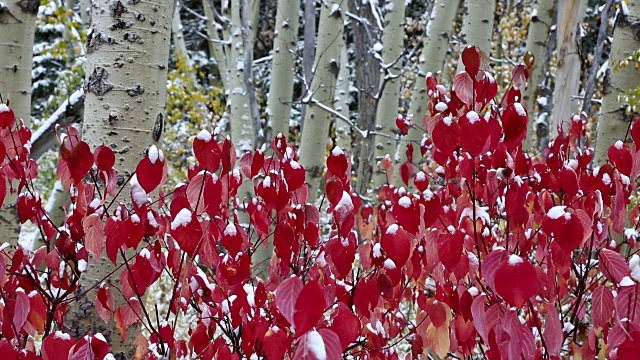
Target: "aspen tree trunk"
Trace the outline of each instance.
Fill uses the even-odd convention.
[[[419,69],[411,99],[408,115],[413,117],[413,122],[423,129],[423,118],[427,113],[427,106],[429,99],[426,86],[426,78],[429,73],[436,74],[442,70],[449,47],[449,41],[460,0],[436,0],[431,11],[427,15],[427,25],[423,42],[422,52],[419,58]],[[413,143],[413,154],[414,162],[421,157],[419,144],[424,134],[422,130],[415,128],[410,128],[407,136],[402,137],[396,155],[400,165],[407,160],[406,147],[408,143]],[[396,166],[394,182],[397,187],[403,184],[399,174],[399,166]]]
[[[580,55],[578,51],[578,41],[580,41],[579,24],[585,14],[586,1],[582,0],[558,0],[557,39],[557,66],[555,86],[553,100],[554,106],[550,126],[550,135],[552,138],[558,135],[558,126],[561,125],[564,132],[568,131],[569,126],[572,114],[578,113],[577,99],[570,99],[574,95],[578,95],[580,79],[580,68],[581,66]]]
[[[544,64],[544,57],[553,17],[555,0],[539,0],[534,10],[536,15],[532,17],[529,28],[525,51],[531,53],[534,57],[534,64],[530,71],[530,77],[528,83],[528,87],[523,93],[523,99],[529,110],[530,118],[535,119],[534,111],[538,94],[538,90]],[[527,131],[527,136],[524,144],[525,150],[535,150],[537,146],[537,142],[534,136],[537,128],[536,121],[530,121]]]
[[[376,96],[380,86],[380,73],[378,69],[379,64],[372,47],[379,41],[383,28],[377,21],[378,15],[373,13],[378,11],[377,1],[367,3],[357,0],[349,0],[349,11],[363,21],[351,21],[355,56],[355,80],[356,86],[359,90],[357,96],[357,125],[364,131],[374,131],[378,100]],[[374,140],[372,135],[358,139],[355,147],[353,156],[357,161],[356,175],[357,179],[355,186],[357,194],[365,194],[371,190],[370,184],[372,176],[374,155]]]
[[[23,0],[17,1],[13,0],[5,2],[0,2],[0,55],[0,92],[3,102],[10,100],[10,106],[17,117],[23,119],[26,125],[30,125],[31,107],[31,79],[35,22],[40,0]],[[20,226],[16,205],[17,193],[12,193],[9,189],[18,185],[16,180],[13,185],[7,183],[7,194],[0,212],[0,233],[4,242],[16,244],[19,236]]]
[[[631,63],[621,68],[620,62],[626,61],[640,46],[640,0],[632,0],[628,5],[629,12],[628,16],[621,12],[617,15],[609,61],[610,65],[605,80],[605,92],[598,122],[595,154],[594,161],[597,166],[603,165],[608,160],[608,148],[618,140],[624,140],[629,125],[630,119],[626,112],[627,103],[618,101],[618,97],[627,90],[637,88],[640,84],[640,71]]]
[[[349,101],[350,70],[348,65],[349,61],[346,44],[346,40],[343,36],[343,44],[341,49],[340,62],[340,68],[336,85],[335,106],[336,112],[350,120]],[[336,145],[350,153],[352,152],[351,139],[351,129],[349,125],[338,118],[334,119],[335,129]]]
[[[267,102],[267,109],[266,111],[272,132],[271,138],[281,133],[287,138],[289,134],[289,123],[291,116],[291,106],[293,98],[294,69],[297,45],[297,38],[299,22],[299,16],[300,0],[284,0],[278,2],[276,18],[276,33],[274,41],[273,55],[271,77],[271,82]]]
[[[184,35],[182,27],[182,23],[180,14],[181,4],[180,2],[176,2],[174,11],[172,19],[172,35],[175,51],[176,57],[184,57],[188,58],[188,52],[184,38]]]
[[[315,0],[304,0],[304,29],[303,60],[302,58],[305,87],[310,84],[313,74],[313,69],[315,52],[316,30],[316,23],[317,9]],[[306,103],[301,105],[300,125],[301,131],[304,126],[304,120],[307,107]]]
[[[344,5],[342,0],[327,0],[321,4],[320,20],[317,40],[316,54],[314,63],[315,71],[310,88],[312,94],[308,105],[303,132],[301,138],[300,153],[300,161],[306,170],[306,180],[309,185],[310,202],[313,202],[317,198],[324,166],[328,131],[333,116],[322,107],[333,109],[333,104],[337,78],[339,71],[339,65],[344,23],[343,17]]]
[[[465,6],[466,10],[463,16],[463,22],[461,32],[461,36],[463,40],[460,47],[461,52],[467,45],[474,45],[487,54],[491,54],[491,42],[493,31],[494,16],[496,5],[496,0],[465,0]],[[457,68],[458,73],[464,70],[464,66],[461,60],[459,60]]]
[[[227,72],[225,58],[224,44],[227,40],[226,37],[227,33],[219,30],[222,30],[222,25],[217,22],[215,13],[212,8],[211,0],[203,0],[202,3],[204,14],[207,19],[205,22],[209,38],[208,45],[210,60],[212,60],[211,71],[219,74],[220,83],[224,86],[227,84],[226,80]]]
[[[383,66],[388,68],[384,77],[381,81],[380,97],[376,113],[376,131],[392,136],[392,137],[375,136],[375,145],[374,156],[376,165],[387,155],[394,157],[397,149],[396,130],[395,121],[398,115],[398,111],[400,87],[400,80],[403,64],[401,57],[404,47],[404,24],[405,0],[386,0],[384,7],[389,10],[385,17],[385,23],[382,42],[383,46],[382,54]],[[378,188],[387,183],[387,175],[376,166],[373,178],[375,187]]]
[[[166,85],[171,25],[174,4],[173,0],[158,0],[150,2],[114,2],[110,0],[94,0],[92,4],[91,27],[87,41],[86,96],[83,127],[83,138],[93,148],[102,144],[110,146],[116,154],[116,167],[119,171],[118,185],[123,186],[150,145],[156,143],[160,138],[166,98]],[[94,310],[95,289],[80,298],[75,307],[71,308],[65,325],[70,333],[76,337],[89,333],[103,333],[111,346],[111,350],[117,359],[133,359],[135,352],[132,341],[139,330],[131,327],[127,332],[127,337],[123,341],[113,321],[105,325]],[[114,266],[105,256],[96,263],[92,259],[80,285],[79,294],[101,281],[118,282],[120,270],[108,277]],[[126,301],[116,294],[117,307]],[[121,200],[128,203],[128,191],[124,191]]]

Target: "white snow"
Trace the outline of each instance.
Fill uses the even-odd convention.
[[[130,218],[133,223],[140,223],[141,220],[137,214],[134,214],[130,216]]]
[[[630,258],[629,262],[629,266],[631,271],[631,277],[637,281],[640,281],[640,256],[637,255],[639,254],[635,254]]]
[[[144,248],[140,251],[139,256],[143,258],[150,259],[151,254],[147,248]]]
[[[372,49],[373,51],[378,53],[382,51],[383,50],[383,46],[382,43],[378,42],[377,42],[373,45]]]
[[[620,140],[619,140],[614,144],[615,148],[620,150],[623,149],[624,145],[624,143]]]
[[[342,149],[338,146],[335,146],[331,152],[331,153],[333,156],[337,156],[344,155],[344,153]]]
[[[234,224],[228,224],[225,229],[223,233],[224,235],[229,236],[236,236],[237,234],[237,230]]]
[[[309,349],[313,354],[317,360],[327,360],[327,355],[325,345],[321,335],[315,330],[311,330],[307,335],[307,345]]]
[[[565,322],[563,326],[563,332],[565,333],[569,333],[573,330],[575,326],[569,322]]]
[[[415,179],[418,181],[425,181],[426,179],[426,174],[422,171],[421,171],[416,174]]]
[[[408,196],[404,196],[400,198],[398,202],[399,205],[404,208],[408,208],[410,207],[412,203]]]
[[[301,165],[297,162],[293,160],[291,160],[290,163],[290,165],[292,169],[296,169],[296,170],[301,168]]]
[[[553,219],[557,219],[564,215],[566,212],[565,213],[566,206],[555,206],[551,208],[547,214],[547,216]]]
[[[243,288],[247,295],[247,302],[251,307],[255,307],[255,298],[254,289],[252,285],[248,283],[243,285]]]
[[[626,276],[622,278],[619,284],[622,287],[628,286],[632,286],[636,284],[635,283],[629,276]]]
[[[440,102],[435,105],[435,110],[439,112],[443,112],[447,110],[448,108],[447,104],[443,103],[444,102]]]
[[[351,197],[349,193],[345,191],[344,190],[342,196],[335,208],[336,211],[342,211],[351,212],[354,208],[354,206]]]
[[[155,164],[159,157],[159,151],[155,145],[152,145],[149,150],[148,153],[148,157],[151,163],[154,164]]]
[[[72,337],[68,334],[64,333],[60,331],[56,331],[54,334],[54,338],[57,338],[63,340],[70,340],[71,338]]]
[[[468,252],[468,259],[471,266],[478,266],[479,264],[479,260],[477,256],[473,253],[472,252]]]
[[[611,184],[611,180],[610,176],[606,173],[604,173],[602,179],[603,183],[608,186],[609,185]]]
[[[96,338],[101,341],[105,342],[105,343],[107,342],[103,335],[101,333],[97,333],[93,336]]]
[[[396,269],[396,265],[393,260],[389,259],[386,259],[383,265],[385,269],[391,270]]]
[[[391,224],[386,230],[386,234],[390,234],[392,235],[396,234],[399,228],[397,224]]]
[[[85,272],[87,268],[87,261],[83,259],[79,259],[78,262],[77,268],[80,273]]]
[[[9,107],[5,104],[0,104],[0,113],[8,112],[10,111]]]
[[[523,116],[523,117],[527,115],[525,110],[524,109],[521,104],[516,102],[514,105],[515,109],[518,114],[518,115]]]
[[[474,111],[469,111],[466,115],[467,118],[471,124],[474,124],[480,120],[480,118],[478,114]]]
[[[514,266],[523,262],[523,260],[520,256],[513,254],[509,257],[508,263],[510,266]]]
[[[479,290],[475,287],[472,287],[468,289],[468,291],[471,295],[472,296],[474,297],[478,295],[479,294]]]
[[[381,251],[381,247],[380,243],[376,243],[373,247],[372,252],[373,252],[373,256],[374,258],[378,258],[382,256]]]
[[[182,226],[186,226],[191,222],[192,218],[192,214],[190,210],[185,208],[181,209],[175,217],[171,224],[171,230],[175,230],[179,227]]]
[[[270,176],[266,176],[262,183],[264,188],[268,188],[271,187],[271,180]]]
[[[445,117],[443,120],[443,122],[446,124],[444,125],[451,126],[452,124],[452,119],[449,117]]]
[[[140,207],[146,204],[149,200],[149,198],[145,190],[142,188],[137,179],[137,175],[134,174],[130,181],[131,191],[132,200]]]
[[[208,142],[212,139],[212,137],[211,133],[206,130],[203,129],[198,133],[196,138],[203,141]]]

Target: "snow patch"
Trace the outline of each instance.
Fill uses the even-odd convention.
[[[376,258],[380,258],[382,255],[381,251],[381,247],[380,243],[376,243],[373,247],[372,249],[373,257]]]
[[[509,266],[514,266],[524,262],[523,261],[523,260],[520,256],[513,254],[511,255],[510,256],[508,262]]]
[[[566,206],[555,206],[551,208],[547,214],[548,217],[553,219],[557,219],[564,215],[566,212],[565,213]]]
[[[212,138],[212,137],[211,133],[206,130],[201,130],[197,135],[197,137],[196,138],[205,142],[209,142]]]
[[[408,208],[411,207],[411,200],[406,196],[404,196],[400,198],[398,202],[399,205],[404,208]]]
[[[469,111],[466,115],[467,118],[471,124],[474,124],[480,120],[480,118],[478,114],[474,111]]]
[[[149,150],[148,153],[148,157],[151,163],[153,164],[157,163],[156,162],[159,158],[159,152],[158,148],[154,145],[152,145]]]
[[[623,149],[624,145],[624,143],[620,140],[618,140],[614,145],[616,149],[621,150]]]
[[[182,226],[186,226],[191,222],[192,218],[192,214],[190,210],[185,208],[180,210],[174,219],[171,224],[171,230],[176,230],[178,227]]]
[[[237,230],[235,225],[233,224],[228,224],[225,229],[223,233],[224,235],[229,236],[236,236],[237,234]]]
[[[396,265],[394,261],[390,259],[386,259],[383,265],[385,269],[391,270],[396,269]]]
[[[399,228],[397,224],[392,224],[387,228],[386,233],[387,234],[395,235],[397,232]]]
[[[447,104],[443,103],[444,102],[440,102],[435,105],[435,110],[439,112],[443,112],[447,110],[448,108]]]
[[[344,153],[342,149],[338,146],[335,146],[331,152],[331,153],[333,156],[337,156],[344,155]]]
[[[310,351],[314,355],[317,360],[327,360],[327,355],[325,345],[321,335],[315,330],[313,330],[308,333],[307,338],[307,345]]]
[[[516,102],[515,104],[514,102],[514,107],[518,115],[525,117],[527,116],[526,112],[522,106],[521,104]]]
[[[619,284],[622,287],[628,286],[632,286],[636,284],[635,283],[629,276],[626,276],[622,278]]]
[[[452,124],[452,119],[449,117],[445,117],[443,120],[443,122],[446,124],[444,125],[451,126]]]
[[[5,104],[0,104],[0,113],[8,112],[10,111],[9,107]]]
[[[637,281],[640,281],[640,256],[637,254],[635,254],[630,258],[629,263],[629,267],[631,271],[631,277]]]

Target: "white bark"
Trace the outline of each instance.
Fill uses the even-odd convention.
[[[628,5],[629,15],[625,16],[622,12],[618,14],[613,36],[613,41],[610,54],[610,68],[607,72],[607,78],[605,82],[605,93],[597,126],[596,148],[594,161],[597,166],[603,165],[608,160],[608,148],[618,140],[624,140],[629,124],[630,119],[626,112],[627,103],[619,101],[618,97],[625,91],[636,88],[640,86],[640,73],[632,62],[623,67],[620,66],[620,62],[624,62],[631,56],[633,52],[640,48],[640,26],[638,22],[640,18],[640,1],[632,0]]]
[[[557,66],[555,86],[553,100],[554,106],[550,126],[550,135],[552,138],[558,135],[558,127],[561,123],[564,132],[568,131],[572,115],[578,112],[577,99],[572,99],[572,96],[578,95],[581,63],[578,51],[579,31],[579,23],[585,14],[586,1],[582,0],[558,0],[557,41]]]
[[[293,95],[294,69],[296,53],[297,38],[299,22],[299,16],[300,0],[284,0],[278,2],[276,18],[276,32],[274,43],[272,63],[271,82],[267,102],[267,108],[266,112],[272,129],[272,137],[281,133],[287,138],[289,134],[289,123],[291,116],[291,107]]]
[[[0,82],[0,92],[3,102],[9,103],[17,118],[22,118],[27,126],[30,124],[31,108],[31,78],[35,22],[40,0],[27,0],[15,1],[0,2],[0,55]],[[16,204],[17,194],[8,191],[0,213],[0,232],[5,242],[16,244],[19,238],[20,226]],[[7,183],[8,190],[11,184]]]
[[[31,78],[35,22],[40,0],[28,0],[0,2],[0,55],[0,79],[4,84],[0,89],[4,101],[10,98],[10,106],[18,118],[22,118],[28,126],[30,122],[31,106]]]
[[[468,45],[474,45],[487,54],[491,54],[491,41],[493,32],[494,16],[496,5],[496,0],[465,0],[465,4],[466,10],[464,14],[461,32],[461,36],[463,40],[460,47],[460,52]],[[457,72],[464,71],[464,66],[460,60],[457,67]]]
[[[535,118],[534,113],[540,80],[542,75],[543,62],[552,21],[554,10],[555,1],[551,0],[539,0],[534,11],[536,16],[531,19],[526,45],[525,51],[531,53],[534,57],[534,64],[530,71],[530,76],[527,89],[523,91],[523,99],[528,108],[531,119]],[[524,144],[526,150],[532,150],[536,148],[536,140],[534,135],[536,131],[537,125],[535,121],[530,121],[527,131],[527,137]]]
[[[376,131],[382,132],[395,137],[396,131],[395,121],[398,115],[399,96],[401,83],[400,78],[403,62],[401,58],[404,47],[404,24],[405,0],[386,0],[385,8],[389,10],[385,16],[385,22],[382,41],[383,46],[382,55],[383,66],[385,70],[381,82],[381,91],[376,113]],[[397,148],[397,142],[395,138],[376,136],[375,141],[374,159],[377,165],[386,155],[394,156]],[[387,175],[376,166],[374,170],[374,185],[378,188],[387,182]]]
[[[171,25],[174,4],[173,0],[157,0],[150,2],[114,2],[110,0],[93,0],[91,26],[87,42],[87,65],[86,97],[82,137],[93,148],[104,143],[116,152],[116,168],[120,171],[119,180],[121,186],[133,171],[149,146],[159,140],[161,133],[160,125],[163,121],[166,96],[166,86]],[[106,337],[116,358],[134,358],[135,349],[130,343],[137,333],[133,327],[128,330],[127,337],[123,342],[113,320],[105,326],[94,310],[95,291],[91,291],[81,298],[70,312],[65,324],[75,337],[90,332],[102,332]],[[91,260],[81,283],[80,292],[108,276],[114,268],[108,259],[102,258],[96,263]],[[117,271],[110,277],[117,280],[121,272]],[[118,306],[126,301],[116,295]],[[128,195],[122,195],[121,201],[129,202]]]
[[[349,100],[350,70],[348,66],[349,62],[346,44],[343,44],[340,57],[340,68],[336,84],[335,105],[335,111],[345,118],[350,119]],[[352,153],[351,138],[351,127],[346,123],[338,119],[334,119],[336,143],[340,148],[349,152]],[[343,43],[345,40],[343,36]]]
[[[315,52],[316,28],[316,24],[317,8],[315,0],[304,0],[304,32],[303,59],[302,59],[304,79],[305,86],[308,87],[312,77]],[[304,129],[304,122],[307,106],[306,104],[302,104],[301,109],[301,129]]]
[[[315,73],[310,88],[311,92],[305,120],[305,125],[301,136],[300,161],[306,170],[306,178],[310,188],[310,198],[312,202],[317,198],[325,160],[325,150],[327,143],[327,136],[332,116],[315,103],[316,101],[332,109],[337,78],[339,71],[339,64],[344,24],[343,19],[343,13],[346,9],[346,4],[339,0],[327,0],[321,4],[321,9],[315,60]]]
[[[423,42],[422,52],[419,58],[418,74],[414,87],[408,112],[408,116],[412,116],[414,123],[423,128],[422,118],[427,114],[427,107],[429,99],[426,86],[426,76],[430,73],[436,74],[442,70],[449,47],[449,41],[460,0],[436,0],[430,13],[427,14],[427,25]],[[415,128],[410,128],[407,136],[402,137],[396,155],[400,165],[407,160],[406,147],[409,142],[413,143],[413,154],[414,162],[420,158],[420,141],[424,135],[422,130]],[[399,166],[396,165],[394,182],[397,187],[402,184],[399,174]]]
[[[172,34],[176,57],[183,57],[188,58],[188,54],[183,31],[181,18],[180,14],[181,4],[180,2],[176,2],[174,11],[172,19]]]

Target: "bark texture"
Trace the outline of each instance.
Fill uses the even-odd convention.
[[[577,99],[572,99],[571,97],[578,94],[580,79],[581,58],[579,51],[578,44],[580,40],[579,23],[583,18],[585,13],[586,1],[582,0],[562,0],[558,2],[557,11],[558,11],[557,26],[557,66],[555,87],[553,99],[554,106],[550,126],[550,135],[553,139],[558,133],[558,125],[562,126],[563,131],[568,131],[569,126],[572,114],[577,113]]]
[[[31,110],[31,79],[35,22],[40,0],[23,0],[17,1],[13,0],[6,2],[0,2],[0,55],[0,93],[3,103],[10,101],[10,106],[18,118],[22,118],[27,126],[30,122]],[[18,216],[16,202],[17,194],[8,191],[0,213],[0,232],[5,243],[17,244],[20,230],[20,222]],[[7,184],[7,189],[11,188],[11,184]]]
[[[378,69],[378,62],[372,50],[374,44],[379,41],[382,30],[377,21],[378,16],[373,13],[378,11],[377,1],[364,2],[356,0],[349,0],[349,11],[363,21],[351,21],[355,58],[355,84],[358,89],[357,100],[357,123],[360,129],[371,132],[374,128],[378,101],[376,96],[380,85],[380,73]],[[366,194],[370,186],[373,168],[373,136],[358,138],[359,144],[355,147],[353,156],[357,161],[356,175],[358,180],[355,186],[358,194]]]
[[[117,185],[122,186],[150,145],[156,143],[161,136],[166,96],[166,84],[171,26],[174,4],[173,0],[157,0],[149,2],[124,2],[117,0],[94,0],[92,4],[91,28],[87,40],[87,75],[85,92],[86,96],[83,127],[83,138],[93,148],[104,143],[116,153],[116,167],[120,172]],[[100,319],[94,309],[95,289],[81,298],[70,312],[65,324],[72,335],[78,337],[90,332],[94,333],[101,332],[107,339],[116,358],[121,359],[132,359],[136,351],[132,341],[138,331],[130,327],[126,339],[122,340],[114,322],[106,324]],[[108,276],[114,267],[106,257],[95,262],[91,261],[80,285],[80,293],[103,281],[117,283],[121,271]],[[125,300],[117,297],[117,304],[122,305]],[[129,202],[128,196],[122,195],[122,201]]]
[[[289,134],[289,123],[291,116],[291,108],[293,97],[294,68],[295,62],[297,43],[297,38],[299,23],[299,16],[300,0],[285,0],[278,3],[276,18],[276,33],[274,41],[271,82],[267,102],[267,114],[271,127],[273,137],[281,133],[287,138]]]
[[[493,31],[493,27],[496,4],[496,0],[465,0],[465,10],[463,18],[463,22],[461,32],[462,43],[460,48],[461,52],[467,45],[474,45],[478,47],[487,54],[491,54],[491,42]],[[460,60],[457,67],[457,72],[464,71],[464,66]]]
[[[328,131],[333,116],[322,107],[333,109],[333,104],[336,86],[336,82],[339,71],[343,31],[343,10],[344,3],[339,0],[329,0],[321,4],[321,8],[315,60],[315,71],[310,87],[311,95],[306,113],[305,124],[301,137],[300,154],[300,161],[306,170],[306,179],[310,189],[310,200],[314,201],[317,197],[324,166]]]
[[[527,89],[522,94],[524,102],[529,110],[530,118],[534,120],[534,109],[536,109],[536,101],[539,91],[538,91],[544,65],[544,57],[555,8],[555,0],[538,0],[535,10],[535,16],[532,17],[529,28],[525,51],[531,53],[534,57],[534,64],[530,71],[530,76]],[[535,121],[530,121],[527,131],[527,137],[524,144],[525,150],[534,150],[537,146],[537,142],[535,136],[537,125]]]
[[[304,0],[304,29],[303,60],[302,58],[305,87],[309,85],[311,81],[313,70],[315,52],[316,30],[317,8],[315,0]],[[306,115],[307,104],[301,104],[301,121],[300,125],[302,130],[304,126],[304,119]]]
[[[427,26],[421,54],[418,59],[419,63],[418,72],[411,99],[408,115],[413,117],[413,122],[423,129],[422,119],[427,113],[427,106],[429,99],[426,90],[426,78],[429,73],[436,74],[442,70],[449,47],[449,41],[460,0],[436,0],[431,10],[427,15]],[[402,136],[396,155],[400,165],[407,160],[406,147],[408,143],[413,143],[413,159],[420,159],[420,142],[423,136],[423,131],[416,128],[410,128],[407,136]],[[402,184],[398,170],[400,166],[396,166],[394,182],[397,187]]]
[[[404,47],[404,26],[405,0],[387,0],[384,7],[389,10],[385,16],[385,21],[382,44],[383,44],[382,56],[384,71],[384,77],[381,82],[380,97],[376,113],[376,131],[389,135],[390,137],[376,136],[374,154],[376,163],[380,162],[386,155],[394,157],[397,149],[397,135],[395,121],[398,115],[399,96],[401,84],[400,79],[403,66],[402,55]],[[376,189],[387,182],[387,175],[376,166],[373,179]]]
[[[350,71],[346,44],[343,44],[340,57],[340,70],[338,76],[336,87],[335,104],[335,111],[344,117],[350,120],[349,101]],[[352,152],[351,139],[351,129],[349,125],[338,118],[334,119],[335,129],[336,145],[350,153]]]
[[[609,147],[619,140],[624,140],[631,119],[626,112],[626,103],[620,102],[618,97],[625,91],[640,86],[640,71],[631,63],[621,68],[620,63],[626,61],[633,52],[640,48],[640,1],[633,0],[628,4],[629,12],[628,16],[622,13],[618,14],[614,31],[610,55],[610,68],[607,72],[605,83],[605,94],[597,127],[596,149],[594,161],[597,166],[603,165],[608,159],[607,155]]]

